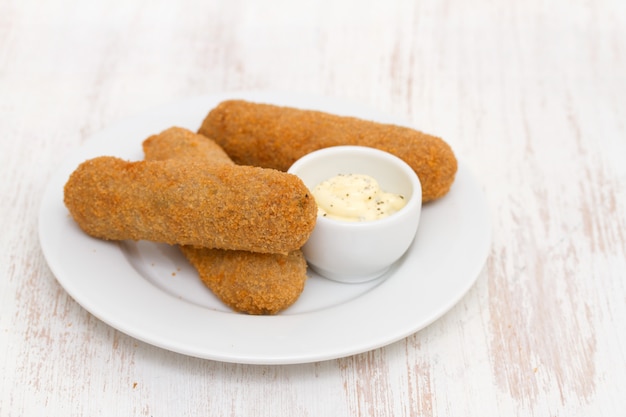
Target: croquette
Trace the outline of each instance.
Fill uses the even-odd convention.
[[[287,253],[301,248],[312,232],[316,219],[317,206],[309,191],[299,178],[276,170],[223,164],[215,165],[201,161],[182,160],[146,161],[129,162],[115,157],[102,156],[85,161],[71,175],[64,188],[64,201],[72,216],[82,230],[93,237],[112,240],[145,240],[164,243],[234,250],[243,250],[266,253]]]
[[[235,311],[255,315],[275,315],[293,304],[300,296],[305,286],[307,266],[301,250],[293,251],[286,255],[280,254],[264,254],[240,251],[200,248],[188,246],[181,246],[181,251],[198,272],[200,279],[219,299]]]
[[[228,100],[222,102],[208,113],[197,132],[212,139],[230,156],[236,164],[250,165],[286,171],[299,158],[313,151],[331,146],[354,145],[373,147],[398,156],[414,169],[421,182],[424,203],[445,196],[453,183],[457,169],[457,160],[449,144],[440,138],[406,127],[380,123],[317,111],[238,100]]]
[[[234,163],[222,148],[212,140],[181,127],[174,126],[167,129],[144,140],[142,144],[145,160],[152,160],[156,161],[161,160],[175,159],[180,160],[187,159],[204,161],[213,165],[225,164],[228,165],[234,165]]]

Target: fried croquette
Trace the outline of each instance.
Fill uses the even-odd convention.
[[[235,311],[255,315],[273,315],[292,305],[299,297],[303,291],[306,280],[306,263],[301,251],[294,251],[286,255],[280,254],[262,254],[240,251],[199,248],[188,246],[181,246],[181,251],[198,272],[201,280],[216,296]]]
[[[292,305],[300,296],[304,288],[307,277],[307,264],[301,251],[297,250],[287,254],[273,254],[180,246],[181,251],[197,271],[202,282],[225,304],[236,311],[254,315],[274,315]],[[202,160],[214,164],[234,164],[222,149],[214,141],[183,128],[173,127],[150,137],[143,142],[145,160],[183,159]]]
[[[64,189],[64,201],[72,216],[82,230],[93,237],[111,240],[145,240],[164,243],[268,253],[287,253],[302,247],[310,235],[315,224],[317,208],[314,200],[301,180],[295,176],[274,170],[254,167],[209,164],[201,161],[182,160],[146,161],[129,162],[118,158],[103,156],[83,162],[71,175]]]
[[[214,165],[224,164],[229,165],[234,165],[234,163],[222,148],[212,140],[189,130],[181,127],[174,126],[165,130],[158,134],[148,137],[142,144],[145,157],[145,160],[190,159],[194,160],[205,161]]]
[[[342,145],[357,145],[377,148],[398,156],[413,168],[422,183],[423,203],[443,197],[450,189],[457,171],[457,160],[450,146],[440,138],[406,127],[379,123],[317,111],[250,102],[242,100],[226,100],[210,111],[199,128],[199,133],[212,139],[221,146],[236,164],[257,166],[285,171],[299,158],[313,151],[326,147]]]

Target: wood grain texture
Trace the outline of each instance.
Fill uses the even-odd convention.
[[[617,0],[581,1],[410,1],[366,2],[354,0],[255,1],[96,1],[60,0],[49,2],[0,0],[0,267],[0,416],[168,415],[435,416],[618,416],[626,409],[623,387],[626,381],[626,59],[626,3]],[[207,361],[168,352],[128,337],[91,316],[67,295],[48,268],[38,245],[37,212],[46,181],[67,153],[105,126],[157,105],[198,94],[253,89],[296,91],[352,100],[407,119],[418,128],[445,138],[476,175],[487,195],[493,223],[493,245],[488,262],[471,291],[444,317],[420,332],[388,346],[348,358],[295,366],[250,366]]]

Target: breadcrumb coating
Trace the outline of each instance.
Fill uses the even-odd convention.
[[[274,170],[222,164],[215,165],[201,161],[183,160],[145,161],[129,162],[114,157],[102,156],[83,162],[71,175],[64,189],[64,201],[72,216],[84,232],[97,238],[113,240],[145,240],[174,244],[269,253],[287,253],[302,247],[312,232],[316,219],[316,204],[309,191],[298,177]]]
[[[173,126],[155,135],[148,137],[142,144],[145,160],[189,159],[196,160],[205,161],[214,165],[224,164],[229,165],[234,165],[234,163],[222,148],[218,144],[202,135],[196,133],[184,128]]]
[[[181,251],[198,272],[201,280],[219,299],[235,311],[253,315],[275,315],[293,304],[300,296],[304,288],[306,280],[306,262],[301,251],[294,251],[286,255],[280,254],[263,254],[240,251],[232,251],[216,249],[198,248],[187,246],[181,246]]]
[[[226,100],[210,111],[197,132],[212,139],[238,164],[257,166],[285,171],[298,159],[308,153],[326,147],[342,145],[355,145],[373,147],[398,156],[413,168],[422,183],[423,203],[445,196],[453,183],[457,169],[457,160],[450,146],[440,138],[405,127],[374,122],[351,117],[340,116],[323,112],[237,100]]]

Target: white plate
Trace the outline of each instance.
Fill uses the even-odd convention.
[[[141,143],[147,137],[175,125],[196,130],[210,109],[226,98],[239,98],[316,109],[391,123],[403,123],[372,110],[326,98],[273,93],[249,93],[204,96],[161,107],[111,127],[95,135],[65,161],[50,181],[42,200],[39,216],[40,242],[48,264],[59,282],[74,299],[93,315],[117,329],[144,342],[187,355],[227,362],[259,364],[293,364],[333,359],[366,351],[392,343],[416,332],[439,318],[457,303],[472,286],[486,261],[490,245],[490,225],[487,206],[481,189],[462,162],[451,191],[444,198],[424,206],[416,240],[407,253],[384,277],[366,284],[342,284],[323,279],[312,273],[300,298],[291,308],[276,316],[252,316],[234,313],[222,304],[202,285],[193,269],[175,247],[147,242],[106,242],[89,237],[76,226],[63,203],[63,187],[71,172],[86,159],[102,155],[111,155],[133,160],[143,159]]]

